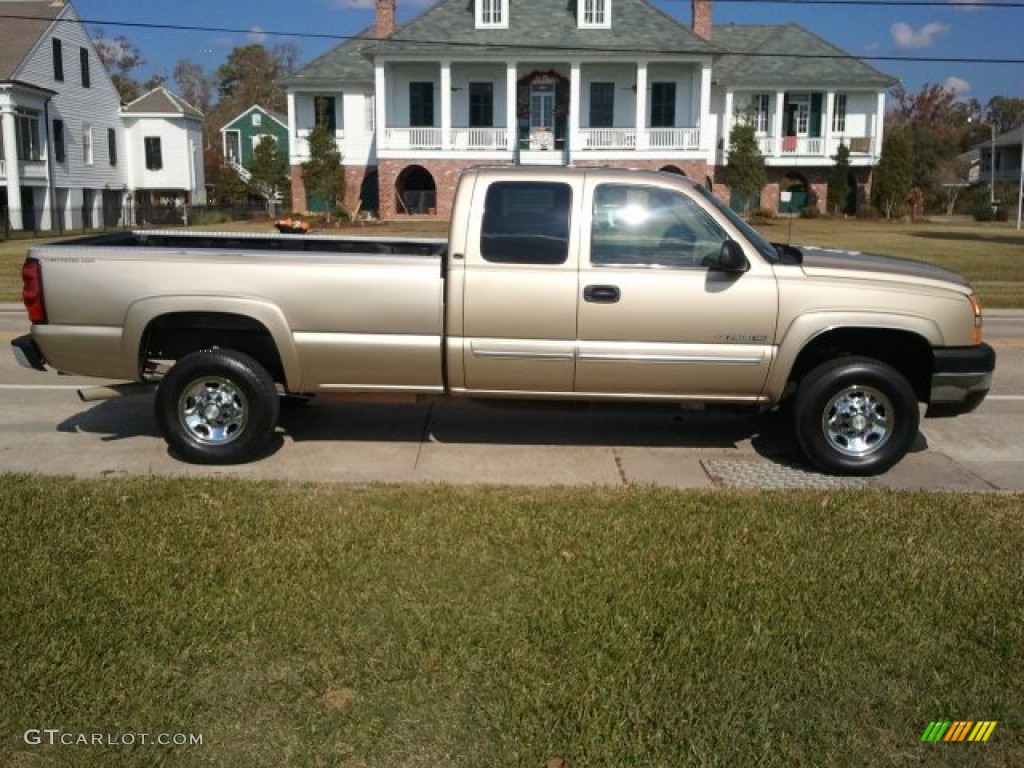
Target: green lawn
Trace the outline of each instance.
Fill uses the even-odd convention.
[[[906,224],[896,222],[822,219],[779,219],[757,225],[773,241],[807,245],[819,245],[929,261],[961,272],[975,283],[985,307],[1024,307],[1024,233],[1007,224],[974,223],[940,224],[925,222]],[[20,296],[20,267],[31,240],[0,241],[0,301],[18,301]],[[362,236],[415,236],[446,237],[447,223],[419,220],[389,224],[374,224],[331,231]],[[269,221],[213,225],[202,228],[216,230],[273,231]]]
[[[82,481],[0,475],[0,701],[0,766],[543,766],[557,757],[567,766],[1018,766],[1024,764],[1024,564],[1024,496],[884,493],[685,493],[648,489],[455,489],[436,486],[348,486],[153,479]],[[62,728],[64,733],[202,733],[203,745],[186,747],[29,746],[22,739],[28,728]],[[921,744],[930,720],[998,720],[988,744]]]

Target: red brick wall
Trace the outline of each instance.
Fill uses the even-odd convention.
[[[345,188],[343,202],[344,207],[352,212],[360,202],[361,187],[366,174],[374,170],[374,166],[346,166],[344,167],[345,179]],[[308,205],[306,192],[302,179],[302,165],[293,165],[291,170],[292,209],[296,212],[308,214]]]
[[[711,0],[692,0],[692,29],[695,34],[706,40],[710,40],[712,35],[712,4]]]

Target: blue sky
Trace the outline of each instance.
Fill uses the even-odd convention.
[[[147,59],[146,71],[169,74],[179,59],[188,57],[213,71],[235,46],[251,42],[293,41],[301,50],[300,62],[305,63],[337,43],[315,38],[264,36],[266,30],[352,36],[372,22],[372,0],[300,0],[291,3],[278,0],[148,0],[72,0],[81,17],[88,22],[101,21],[106,37],[124,34],[140,48]],[[945,4],[913,6],[890,3],[866,5],[803,5],[762,0],[755,2],[728,2],[723,0],[714,4],[714,24],[760,24],[797,23],[856,56],[1024,60],[1024,7],[987,7],[1013,0],[978,0],[975,8]],[[1024,98],[1024,64],[874,61],[873,66],[900,79],[909,90],[917,91],[926,83],[942,83],[954,88],[964,98],[977,98],[983,103],[995,95]],[[155,31],[115,26],[114,21],[218,27],[247,30],[249,34],[171,30]],[[655,0],[661,8],[688,26],[690,19],[690,0]],[[415,16],[432,3],[421,0],[398,0],[400,22]]]

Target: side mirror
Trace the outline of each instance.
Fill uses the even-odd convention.
[[[748,271],[750,265],[739,243],[730,239],[723,243],[717,265],[712,268],[713,270],[732,274],[740,274]]]

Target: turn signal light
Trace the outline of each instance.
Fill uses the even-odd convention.
[[[976,295],[972,293],[968,298],[971,304],[974,316],[974,326],[972,336],[972,340],[974,344],[980,344],[982,341],[982,331],[983,327],[982,312],[979,300]]]
[[[30,321],[34,324],[45,324],[47,320],[42,288],[41,264],[35,258],[27,258],[22,267],[22,281],[23,285],[22,296]]]

